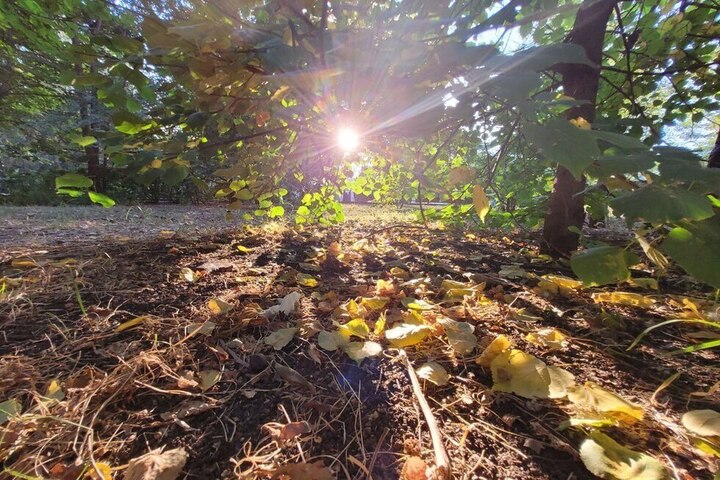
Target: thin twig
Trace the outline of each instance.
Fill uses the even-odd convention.
[[[451,479],[450,459],[442,441],[442,436],[432,411],[423,393],[417,377],[408,357],[404,350],[400,350],[400,356],[406,365],[413,389],[414,394],[419,404],[428,427],[431,436],[435,458],[435,463],[439,479]]]

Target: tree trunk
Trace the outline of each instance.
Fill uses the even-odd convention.
[[[581,117],[592,123],[595,117],[595,105],[600,79],[600,69],[605,32],[608,20],[618,0],[586,0],[578,11],[573,29],[565,41],[582,46],[585,50],[588,58],[596,67],[578,64],[562,64],[556,69],[563,74],[563,94],[587,102],[567,111],[566,118],[571,119]],[[544,223],[541,252],[555,256],[568,256],[577,248],[579,238],[578,234],[568,229],[581,229],[585,218],[583,192],[586,186],[585,176],[577,180],[564,166],[557,166],[554,185]]]
[[[720,168],[720,129],[715,141],[714,147],[709,156],[708,161],[708,168]]]

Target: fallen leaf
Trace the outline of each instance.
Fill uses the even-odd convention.
[[[400,480],[427,480],[427,465],[420,457],[414,456],[410,456],[406,460],[400,475]]]
[[[265,337],[264,342],[265,344],[273,346],[274,350],[279,350],[283,348],[293,339],[295,335],[298,330],[297,328],[292,327],[290,328],[286,328],[280,329],[276,331]]]
[[[280,314],[290,315],[296,311],[302,296],[301,292],[292,292],[282,298],[279,304],[271,307],[261,312],[261,316],[270,317]]]
[[[369,334],[370,331],[368,326],[364,319],[357,318],[350,321],[343,325],[339,325],[338,332],[348,338],[352,336],[356,336],[362,338],[366,338]]]
[[[252,252],[252,248],[251,248],[238,244],[237,246],[236,244],[236,249],[239,253],[243,254],[247,254]]]
[[[379,355],[383,349],[381,345],[375,342],[369,341],[364,342],[351,342],[342,346],[343,351],[353,360],[359,363],[365,358]]]
[[[687,412],[683,415],[681,420],[684,427],[689,431],[697,435],[705,437],[717,436],[720,437],[720,413],[709,409],[705,409],[703,410],[695,410]]]
[[[297,264],[301,269],[309,271],[318,272],[319,272],[323,269],[318,265],[314,264],[305,262],[301,262]]]
[[[187,460],[188,456],[184,449],[180,448],[161,453],[161,449],[154,450],[142,456],[130,460],[124,476],[124,480],[175,480],[180,474]]]
[[[636,293],[622,292],[598,292],[591,295],[592,299],[597,303],[610,303],[647,308],[655,304],[655,300],[653,299]]]
[[[395,287],[394,282],[381,279],[378,279],[375,289],[376,295],[383,296],[392,296],[395,292]]]
[[[95,464],[90,466],[88,471],[83,477],[84,480],[112,480],[112,468],[109,464],[101,462],[96,462]]]
[[[267,431],[274,440],[280,443],[284,443],[301,435],[307,434],[312,431],[310,424],[304,420],[299,422],[292,422],[283,425],[277,422],[270,422],[263,425],[262,430]]]
[[[429,381],[434,384],[439,386],[446,385],[449,381],[450,376],[444,368],[438,363],[430,360],[416,369],[417,376]]]
[[[181,269],[180,274],[180,279],[191,283],[196,281],[199,277],[199,275],[193,270],[187,267],[185,267]]]
[[[477,344],[477,338],[474,333],[474,326],[466,322],[459,322],[446,317],[437,318],[437,323],[443,326],[446,336],[451,347],[458,355],[468,355],[474,350]]]
[[[305,287],[313,288],[318,287],[319,283],[317,279],[311,275],[302,273],[298,273],[296,276],[296,281],[298,285]]]
[[[298,372],[290,367],[278,364],[275,364],[275,369],[277,373],[280,378],[289,383],[293,385],[305,388],[313,392],[315,391],[315,387],[306,379]]]
[[[203,392],[208,390],[218,383],[222,377],[221,371],[209,369],[198,372],[198,376],[200,380],[200,387]]]
[[[500,268],[498,275],[504,278],[508,278],[512,279],[517,278],[524,278],[528,277],[528,273],[523,269],[517,265],[505,265]]]
[[[374,335],[380,336],[384,333],[387,320],[385,315],[384,312],[383,312],[376,321],[374,327],[373,331]]]
[[[65,394],[60,383],[58,379],[52,379],[46,390],[45,397],[47,400],[61,401],[65,398]]]
[[[612,418],[630,424],[643,419],[644,415],[643,408],[630,402],[599,386],[592,382],[586,382],[584,385],[571,388],[568,392],[568,398],[582,413],[589,413],[600,414],[604,417]]]
[[[417,344],[424,340],[428,335],[431,329],[428,325],[421,325],[406,323],[402,323],[394,327],[385,331],[385,337],[394,347],[401,348]]]
[[[480,356],[476,359],[476,363],[487,368],[489,368],[492,362],[498,355],[511,348],[512,343],[506,335],[502,334],[496,337],[483,351]]]
[[[14,268],[26,269],[38,267],[40,265],[33,260],[28,258],[21,258],[17,259],[13,259],[10,265]]]
[[[150,318],[146,316],[140,316],[134,318],[119,325],[115,328],[114,332],[119,333],[126,330],[136,326],[144,322]]]
[[[269,472],[271,479],[276,480],[336,480],[336,476],[329,468],[325,466],[321,460],[311,463],[305,463],[287,464]]]
[[[218,315],[223,314],[228,312],[234,308],[234,306],[220,299],[215,298],[211,298],[208,302],[208,307],[213,314]]]
[[[333,332],[321,331],[318,335],[318,345],[325,350],[330,351],[334,351],[343,345],[349,342],[348,341],[347,337],[337,332]]]
[[[491,363],[491,369],[493,381],[493,390],[512,393],[528,398],[561,398],[567,395],[568,388],[574,385],[574,376],[569,372],[558,367],[549,366],[535,357],[520,350],[513,349],[500,353]]]
[[[568,342],[567,338],[563,333],[556,329],[552,328],[545,328],[529,333],[525,336],[525,340],[532,344],[548,348],[550,351],[561,350],[567,346]]]
[[[641,288],[656,290],[660,289],[659,288],[658,281],[653,278],[633,278],[628,282],[632,285]]]
[[[392,277],[397,278],[403,280],[408,280],[410,277],[409,273],[405,270],[399,267],[392,267],[389,272]]]
[[[362,298],[359,305],[369,311],[373,311],[380,310],[386,306],[390,299],[386,297],[373,297],[371,298]]]
[[[587,469],[592,473],[602,478],[617,480],[659,480],[667,478],[667,472],[661,463],[656,459],[641,452],[631,450],[619,444],[605,434],[598,432],[593,432],[582,443],[580,447],[580,456]]]
[[[487,196],[482,186],[478,185],[474,185],[472,193],[473,207],[483,223],[485,223],[485,216],[489,213],[490,209],[490,204]]]
[[[426,311],[434,309],[435,307],[434,305],[422,299],[418,299],[411,297],[407,297],[402,300],[402,304],[406,307],[412,310],[422,311]]]
[[[189,335],[199,334],[208,336],[212,334],[216,326],[215,322],[207,321],[203,323],[192,323],[188,325],[187,330]]]
[[[21,403],[14,399],[10,399],[0,403],[0,425],[4,424],[10,419],[19,416],[21,413],[22,408]]]

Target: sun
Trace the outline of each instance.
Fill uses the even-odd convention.
[[[357,132],[352,129],[347,127],[342,127],[344,128],[339,129],[337,135],[337,144],[340,149],[345,152],[351,152],[355,151],[358,147],[360,142],[360,138]]]

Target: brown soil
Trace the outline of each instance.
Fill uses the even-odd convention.
[[[371,293],[378,278],[390,279],[389,266],[401,264],[415,278],[428,277],[432,286],[444,279],[484,281],[489,301],[465,306],[463,320],[472,323],[481,341],[506,333],[525,351],[572,372],[579,384],[589,380],[645,407],[645,420],[629,428],[606,430],[616,441],[659,458],[678,479],[711,478],[718,465],[691,446],[678,418],[687,410],[716,407],[719,393],[692,397],[691,392],[706,392],[720,380],[717,352],[669,356],[662,354],[688,344],[687,327],[671,326],[651,334],[639,347],[627,353],[626,347],[645,327],[678,313],[666,302],[670,294],[708,296],[683,279],[673,275],[662,280],[660,296],[626,286],[617,289],[651,295],[659,302],[649,309],[594,303],[589,288],[567,297],[541,295],[533,278],[507,279],[497,274],[504,265],[515,264],[536,275],[570,273],[566,266],[537,260],[533,243],[485,231],[470,237],[461,232],[402,227],[375,230],[364,223],[300,232],[277,223],[196,237],[182,233],[139,240],[106,237],[101,244],[43,242],[44,251],[7,242],[0,274],[10,279],[0,307],[0,401],[13,398],[21,402],[25,415],[5,423],[0,439],[1,479],[13,478],[11,471],[41,478],[79,478],[94,460],[118,467],[152,449],[183,447],[189,453],[185,478],[265,478],[279,465],[320,460],[339,478],[397,479],[407,454],[418,454],[431,465],[434,457],[429,435],[405,369],[392,347],[358,365],[344,354],[317,349],[317,330],[334,330],[330,311],[322,306],[319,295],[334,291],[342,302]],[[492,391],[493,377],[470,357],[458,358],[438,336],[406,351],[416,366],[431,358],[441,363],[453,377],[446,386],[424,385],[425,393],[441,428],[456,479],[593,479],[577,454],[582,430],[557,428],[569,415],[568,401],[530,399]],[[526,333],[539,327],[558,327],[572,338],[568,348],[553,353],[524,341]],[[308,421],[312,431],[278,446],[263,424]],[[327,254],[318,271],[307,271],[307,259],[338,241],[342,252],[354,252],[352,245],[362,238],[374,246],[342,260]],[[303,294],[299,313],[267,320],[257,314],[294,290]],[[270,332],[296,325],[300,333],[279,351],[262,341]],[[198,385],[198,371],[221,371],[221,379],[204,393]],[[294,281],[296,272],[312,273],[320,282],[316,288],[299,287]],[[227,313],[213,314],[207,306],[210,298],[221,298],[235,307]],[[292,368],[307,381],[288,382],[275,372],[275,364]],[[402,292],[439,302],[435,290],[406,287]],[[59,382],[63,396],[56,401],[43,400],[53,379]],[[201,275],[192,283],[179,276],[185,266]],[[116,333],[119,324],[144,316],[136,327]],[[676,371],[681,375],[652,399],[654,391]],[[209,320],[217,326],[207,334],[192,332]],[[519,309],[541,318],[531,323],[516,314]],[[387,308],[402,308],[398,297]],[[242,254],[237,244],[251,249]]]

